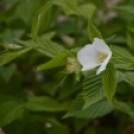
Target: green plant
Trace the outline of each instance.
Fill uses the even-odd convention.
[[[134,95],[134,48],[133,44],[134,34],[133,20],[134,8],[134,4],[133,0],[128,0],[120,1],[115,5],[109,2],[111,1],[88,0],[5,0],[0,3],[0,126],[5,134],[76,134],[103,134],[108,133],[123,134],[127,133],[134,134],[134,128],[133,122],[134,112],[134,105],[133,101]],[[82,66],[78,56],[79,51],[87,44],[93,44],[95,38],[100,39],[108,45],[112,55],[109,59],[106,68],[100,71],[101,73],[96,76],[96,73],[98,66],[92,69],[87,69],[86,71],[82,71]],[[101,52],[98,56],[102,56],[101,63],[103,63],[107,56],[106,54]]]

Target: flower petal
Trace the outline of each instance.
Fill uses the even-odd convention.
[[[112,55],[112,54],[111,50],[108,56],[101,65],[99,69],[98,69],[96,74],[99,75],[102,71],[106,70],[106,67]]]
[[[82,71],[84,71],[92,69],[102,64],[97,63],[96,59],[97,53],[96,49],[95,49],[94,45],[87,45],[79,51],[77,55],[77,58],[80,63],[83,67]]]
[[[109,54],[111,52],[107,44],[102,40],[98,38],[94,38],[94,43],[93,43],[95,46],[96,50],[102,52],[106,54]]]

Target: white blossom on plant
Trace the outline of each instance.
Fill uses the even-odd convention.
[[[78,52],[77,57],[78,60],[82,66],[83,66],[82,71],[85,71],[93,69],[99,66],[100,66],[96,73],[97,75],[99,74],[106,69],[106,67],[112,55],[112,53],[109,48],[107,44],[102,40],[98,38],[94,38],[94,40],[93,44],[89,44],[87,45]]]

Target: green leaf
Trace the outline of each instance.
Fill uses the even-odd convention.
[[[51,17],[50,19],[51,15],[51,8],[52,4],[53,3],[49,2],[37,12],[33,20],[32,27],[32,37],[35,42],[37,41],[37,38],[39,30],[41,30],[41,29],[43,25],[43,31],[45,31],[48,27],[50,24]]]
[[[134,7],[134,6],[130,5],[124,5],[126,6],[122,5],[124,6],[116,6],[112,8],[112,9],[120,11],[127,13],[129,13],[134,14],[134,9],[133,11]]]
[[[92,120],[86,119],[87,120],[83,119],[74,119],[75,133],[78,134],[82,131],[80,130],[83,130],[85,127],[86,126],[90,123],[91,123]]]
[[[52,96],[55,96],[59,88],[58,88],[62,83],[63,85],[63,83],[67,77],[69,75],[63,71],[60,73],[59,74],[57,78],[56,76],[56,80],[52,83],[51,81],[51,85],[49,91],[48,89],[48,93]]]
[[[101,33],[97,30],[97,28],[93,25],[91,21],[89,19],[88,24],[88,30],[89,38],[91,41],[92,43],[94,40],[94,38],[98,38],[102,39]]]
[[[105,39],[106,44],[107,43],[112,40],[112,39],[116,37],[116,34],[115,34],[110,37]]]
[[[42,39],[43,40],[48,39],[46,40],[51,39],[55,36],[56,32],[54,31],[50,32],[49,32],[42,35],[38,37],[38,39]]]
[[[115,93],[117,84],[116,69],[115,71],[114,64],[111,62],[109,62],[106,69],[103,73],[102,79],[103,85],[104,90],[108,100],[109,104],[112,105],[112,99]]]
[[[16,65],[15,64],[11,64],[11,65],[5,67],[1,67],[0,70],[0,74],[6,81],[7,83],[9,81],[16,69]]]
[[[133,39],[133,35],[132,37],[129,31],[127,34],[127,38],[126,39],[127,45],[130,51],[133,51],[133,44],[134,40]]]
[[[39,39],[38,42],[39,48],[37,50],[42,53],[52,58],[58,55],[63,54],[63,51],[65,51],[65,48],[62,46],[58,44],[57,43],[50,40],[45,39],[47,40]]]
[[[115,100],[114,101],[114,105],[116,109],[120,110],[120,111],[125,113],[133,117],[134,117],[134,104],[132,103],[119,102]]]
[[[85,103],[83,109],[84,109],[95,103],[99,101],[103,98],[104,98],[105,94],[102,84],[102,75],[96,75],[96,71],[91,71],[93,72],[90,72],[87,74],[83,83],[83,97],[85,101]]]
[[[71,96],[79,92],[80,90],[81,92],[82,87],[82,83],[75,80],[74,77],[75,79],[75,74],[69,74],[68,76],[60,88],[60,91],[57,98],[60,102],[61,101],[65,100]]]
[[[8,102],[0,104],[0,127],[2,127],[9,124],[10,123],[15,120],[21,117],[24,110],[23,108],[19,103],[15,102]]]
[[[53,0],[53,4],[60,6],[64,11],[66,15],[70,15],[74,14],[75,15],[79,15],[79,13],[77,7],[77,1],[75,0]]]
[[[29,101],[26,103],[26,108],[32,111],[37,112],[57,112],[64,111],[67,109],[64,107],[56,101],[48,97],[35,97],[33,98]]]
[[[92,4],[83,4],[85,5],[81,5],[79,8],[78,6],[78,10],[82,16],[87,18],[91,19],[96,9],[96,7]]]
[[[79,96],[78,96],[71,107],[69,111],[63,118],[72,117],[81,118],[88,119],[92,118],[90,119],[94,119],[94,118],[103,116],[109,113],[113,110],[113,107],[109,106],[108,102],[105,100],[103,100],[92,105],[87,108],[82,110],[83,104],[84,106],[84,101],[82,95],[81,95]]]
[[[117,73],[117,81],[118,83],[124,81],[125,77],[125,74],[119,71],[115,72]]]
[[[47,56],[52,58],[63,53],[64,50],[65,52],[65,48],[64,47],[60,45],[55,42],[52,41],[48,38],[52,38],[52,34],[48,34],[50,33],[46,34],[42,36],[37,39],[37,43],[36,43],[32,40],[28,40],[24,41],[16,39],[14,40],[17,42],[22,45],[29,46],[39,46],[35,48],[37,49],[36,50],[42,53]]]
[[[26,3],[30,3],[30,5],[28,15],[28,24],[31,25],[34,17],[39,9],[45,5],[49,0],[44,0],[46,1],[42,0],[33,0],[29,2],[26,1]],[[23,6],[23,8],[24,8],[24,7]]]
[[[127,26],[127,28],[130,32],[134,33],[134,29],[133,26]]]
[[[45,39],[49,40],[53,38],[55,36],[56,32],[52,31],[53,32],[49,32],[42,35],[36,38],[39,40],[47,40]],[[32,45],[36,45],[38,44],[33,41],[34,40],[29,39],[31,40],[26,40],[24,41],[14,38],[14,41],[22,45],[30,46]],[[31,36],[30,35],[30,37],[31,37]],[[28,45],[28,43],[29,43],[29,44]],[[14,45],[14,44],[13,43],[13,45]],[[12,45],[12,47],[13,47],[13,46]],[[21,46],[20,45],[20,47],[21,47]]]
[[[29,15],[30,2],[23,1],[19,1],[21,2],[18,2],[18,6],[16,8],[16,16],[18,16],[20,18],[27,24],[28,19]],[[25,7],[25,8],[24,9],[24,7]]]
[[[17,50],[22,48],[23,47],[15,44],[0,44],[2,46],[7,49],[13,50]]]
[[[44,70],[58,67],[66,65],[67,63],[68,54],[66,53],[64,54],[62,54],[55,57],[53,59],[46,63],[38,67],[38,70]]]
[[[32,49],[34,48],[32,47],[27,47],[23,49],[15,52],[8,52],[4,54],[1,56],[0,57],[0,67],[9,62],[23,54],[31,50]]]
[[[50,19],[51,14],[50,16],[51,10],[51,6],[54,5],[60,6],[62,8],[66,15],[79,15],[87,18],[87,17],[91,18],[93,15],[96,9],[96,7],[94,5],[90,4],[86,4],[78,7],[77,2],[76,0],[54,0],[50,1],[36,13],[36,15],[33,20],[32,29],[32,36],[35,42],[36,41],[37,41],[38,32],[42,29],[42,26],[44,30],[46,30],[50,23],[50,22],[51,17]]]
[[[77,1],[78,0],[53,0],[53,4],[56,5],[60,6],[62,8],[66,15],[77,15],[82,16],[88,18],[92,18],[93,15],[96,9],[96,7],[92,4],[87,3],[89,4],[83,4],[85,5],[78,6]]]
[[[124,81],[125,81],[134,87],[134,72],[128,72],[124,74]]]
[[[134,68],[134,58],[130,53],[119,48],[112,48],[113,56],[114,57],[116,58],[114,59],[113,60],[113,61],[115,65],[116,68],[128,70],[133,70]]]

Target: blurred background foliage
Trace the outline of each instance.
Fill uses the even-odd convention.
[[[101,110],[99,114],[92,113],[92,108],[90,108],[84,113],[85,111],[79,113],[75,111],[72,115],[72,117],[66,118],[63,117],[67,112],[75,98],[82,93],[82,83],[77,81],[75,78],[75,74],[63,74],[63,67],[41,71],[37,71],[37,66],[38,66],[48,61],[56,55],[46,51],[52,48],[55,53],[60,55],[60,51],[69,49],[78,48],[90,43],[87,30],[88,22],[88,18],[92,19],[93,24],[97,27],[105,39],[112,37],[108,42],[109,45],[117,45],[126,51],[128,51],[134,54],[134,28],[133,24],[134,20],[134,0],[77,0],[75,3],[74,0],[53,0],[53,4],[51,11],[47,11],[44,15],[47,17],[41,23],[39,30],[39,37],[38,35],[39,44],[45,45],[40,48],[29,48],[34,46],[35,42],[31,38],[31,32],[33,28],[33,21],[36,13],[51,0],[0,0],[0,67],[0,121],[1,133],[10,134],[87,134],[134,134],[134,119],[130,116],[120,112],[111,108]],[[118,75],[119,84],[117,88],[116,97],[122,101],[133,102],[134,94],[134,83],[123,79],[120,71]],[[134,81],[134,72],[127,72],[127,75]],[[77,97],[77,98],[81,103],[81,98]],[[55,46],[55,48],[50,47]]]

